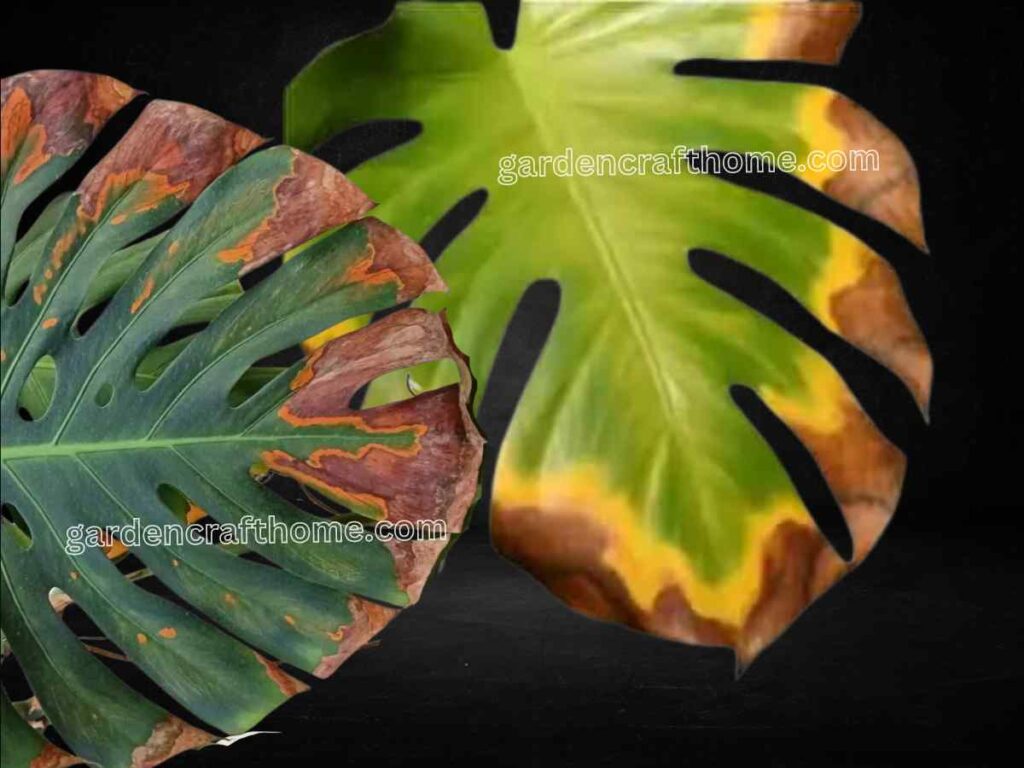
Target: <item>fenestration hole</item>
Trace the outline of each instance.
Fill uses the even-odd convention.
[[[113,386],[109,383],[104,383],[97,392],[94,399],[97,406],[104,407],[109,404],[113,396]]]

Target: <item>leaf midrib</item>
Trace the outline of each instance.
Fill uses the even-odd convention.
[[[4,463],[29,459],[64,457],[73,457],[85,454],[112,452],[133,452],[149,450],[163,450],[195,445],[208,445],[222,443],[258,443],[265,446],[269,443],[287,443],[291,441],[308,441],[323,437],[323,435],[302,434],[290,435],[270,435],[258,433],[250,434],[243,433],[232,435],[223,435],[203,437],[197,436],[188,436],[160,439],[142,438],[93,443],[42,443],[0,447],[0,460]],[[345,439],[336,435],[331,435],[332,442]]]
[[[601,264],[610,276],[610,293],[615,296],[623,307],[629,325],[632,330],[651,377],[661,410],[670,423],[679,423],[676,412],[672,405],[670,378],[659,361],[651,337],[649,323],[637,301],[631,296],[629,290],[615,290],[624,286],[633,289],[629,275],[617,258],[614,245],[586,204],[586,195],[573,175],[565,177],[556,177],[566,188],[574,209],[590,235]],[[552,130],[548,128],[542,116],[542,110],[534,109],[522,84],[519,80],[513,54],[514,48],[503,56],[509,76],[526,114],[530,117],[543,145],[551,152],[557,152],[559,144],[552,140]],[[670,430],[673,441],[679,446],[677,430]]]

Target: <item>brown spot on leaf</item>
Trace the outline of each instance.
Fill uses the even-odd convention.
[[[253,653],[266,670],[267,674],[285,697],[290,697],[306,691],[310,688],[305,684],[283,671],[278,664],[265,658],[261,654]]]
[[[165,627],[160,629],[158,633],[160,636],[166,639],[171,639],[176,638],[177,634],[176,630],[172,627]]]
[[[44,329],[50,329],[57,325],[60,320],[56,317],[51,317],[44,319],[41,323],[41,327]]]
[[[155,284],[154,277],[147,277],[139,294],[132,302],[130,306],[130,313],[134,315],[150,297],[152,294]]]
[[[398,609],[385,606],[354,596],[348,599],[348,609],[353,618],[349,624],[338,628],[337,633],[332,634],[330,638],[339,642],[336,653],[323,658],[313,673],[316,677],[323,679],[328,677],[357,650],[362,647],[371,639],[399,613]]]
[[[158,100],[151,102],[121,140],[85,178],[79,189],[82,196],[78,211],[79,221],[95,223],[111,205],[130,189],[131,208],[120,213],[131,216],[150,211],[169,200],[175,200],[181,205],[190,204],[216,177],[263,141],[255,134],[193,105]]]
[[[418,602],[425,584],[440,556],[450,541],[446,538],[433,538],[408,541],[389,540],[385,542],[395,561],[396,580],[401,588],[408,596],[411,603]]]
[[[419,245],[405,234],[370,216],[362,223],[367,227],[369,249],[368,258],[372,259],[372,264],[362,260],[354,266],[354,271],[346,278],[359,282],[390,282],[397,280],[399,301],[408,301],[426,292],[444,291],[448,288],[427,255]]]
[[[336,496],[368,503],[391,520],[445,520],[449,531],[459,531],[476,491],[476,476],[484,444],[468,410],[473,384],[465,358],[457,351],[443,318],[420,310],[403,310],[329,343],[307,363],[293,395],[281,409],[280,416],[298,428],[321,424],[352,424],[372,436],[414,431],[416,447],[391,448],[376,444],[354,452],[333,450],[316,452],[311,461],[303,461],[280,451],[261,457],[267,467]],[[421,394],[405,401],[356,412],[346,407],[355,391],[378,376],[392,370],[444,358],[452,359],[460,373],[460,385]]]
[[[374,206],[371,200],[340,172],[322,161],[297,150],[291,150],[293,154],[292,172],[278,181],[274,188],[273,211],[234,245],[223,249],[216,256],[223,263],[241,265],[240,274],[244,274],[282,253],[306,241],[328,229],[354,221]]]
[[[206,746],[215,740],[213,736],[186,723],[173,715],[169,715],[166,719],[157,724],[146,743],[134,749],[132,753],[132,768],[152,768],[182,752]]]
[[[39,754],[30,761],[29,768],[66,768],[70,766],[82,764],[82,762],[79,758],[64,751],[51,743],[47,742]]]

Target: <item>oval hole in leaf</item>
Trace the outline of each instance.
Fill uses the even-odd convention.
[[[19,412],[23,417],[28,416],[26,420],[33,421],[42,418],[48,410],[51,403],[56,385],[57,369],[55,359],[50,355],[44,355],[36,363],[22,388],[18,398]]]

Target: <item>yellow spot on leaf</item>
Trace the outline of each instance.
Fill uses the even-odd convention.
[[[233,606],[237,604],[237,600],[236,596],[231,593],[225,593],[223,597],[224,601],[229,605]]]
[[[145,645],[148,641],[148,637],[144,634],[140,632],[136,636],[137,642],[141,645]]]
[[[162,637],[167,639],[171,639],[175,638],[177,634],[175,629],[172,627],[165,627],[160,629],[158,634]]]
[[[42,321],[41,326],[44,329],[48,329],[52,328],[58,324],[58,317],[49,317]]]
[[[296,623],[295,619],[291,615],[285,614],[284,617],[285,622],[289,624],[290,625],[294,626]]]

